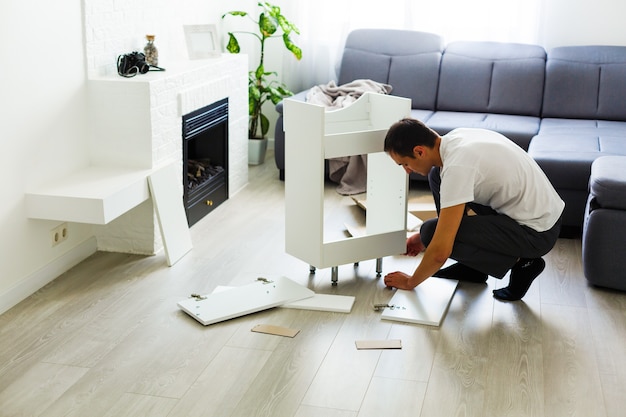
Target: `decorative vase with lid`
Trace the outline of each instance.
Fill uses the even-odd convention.
[[[145,58],[147,63],[152,66],[158,66],[158,51],[154,43],[155,35],[146,35],[147,43],[144,49]]]

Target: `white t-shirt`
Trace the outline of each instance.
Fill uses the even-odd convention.
[[[440,198],[441,208],[472,202],[491,207],[499,213],[505,214],[520,223],[540,232],[550,229],[560,217],[565,205],[539,166],[526,152],[513,142],[499,133],[482,129],[460,128],[454,130],[442,137],[440,151],[442,161]]]

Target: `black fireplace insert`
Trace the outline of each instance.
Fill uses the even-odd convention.
[[[222,203],[228,199],[228,99],[226,98],[183,116],[183,168],[184,204],[189,227],[193,225]]]

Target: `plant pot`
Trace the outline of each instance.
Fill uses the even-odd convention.
[[[248,165],[259,165],[264,163],[267,148],[268,138],[259,139],[255,138],[248,139]]]

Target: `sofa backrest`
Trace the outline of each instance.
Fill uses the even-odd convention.
[[[553,48],[549,51],[546,66],[546,82],[542,117],[618,120],[622,121],[626,120],[626,46],[565,46]]]
[[[356,29],[348,35],[342,57],[338,80],[338,85],[345,84],[357,79],[369,79],[391,85],[393,89],[391,94],[412,99],[412,108],[435,110],[440,61],[443,49],[443,39],[438,35],[424,32],[405,30],[373,29]]]
[[[539,116],[541,112],[545,72],[546,53],[544,48],[537,45],[492,42],[459,41],[448,44],[442,57],[438,94],[437,110],[454,111],[479,112]]]

